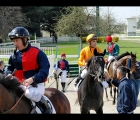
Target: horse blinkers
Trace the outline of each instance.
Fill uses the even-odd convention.
[[[132,73],[135,72],[136,72],[135,60],[136,62],[135,58],[130,57],[130,59],[129,57],[126,63],[127,67]]]

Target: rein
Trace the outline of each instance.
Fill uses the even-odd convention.
[[[8,113],[8,112],[13,110],[17,105],[25,93],[27,89],[27,86],[24,92],[18,100],[12,107],[13,108],[9,108],[11,109],[5,111],[1,113],[0,114],[4,114]]]

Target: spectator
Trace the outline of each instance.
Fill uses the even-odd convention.
[[[4,74],[4,69],[5,65],[3,60],[0,60],[0,73],[3,74]]]

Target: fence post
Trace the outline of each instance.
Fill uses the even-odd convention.
[[[80,44],[78,47],[78,57],[80,57]]]
[[[58,51],[58,46],[56,46],[56,61],[57,63],[57,59]]]

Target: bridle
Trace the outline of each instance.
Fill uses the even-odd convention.
[[[88,73],[90,76],[96,78],[94,79],[98,79],[98,81],[101,81],[99,77],[101,76],[102,80],[104,78],[104,74],[102,72],[101,75],[97,75],[100,74],[96,71],[94,74],[89,72]],[[103,56],[97,56],[95,57],[102,58],[103,58]]]

